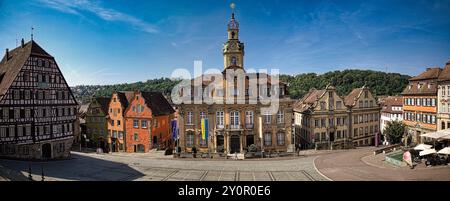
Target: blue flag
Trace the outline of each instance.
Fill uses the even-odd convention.
[[[172,136],[174,140],[176,140],[178,135],[177,134],[177,129],[178,131],[177,126],[177,120],[172,120],[171,122],[172,132]]]

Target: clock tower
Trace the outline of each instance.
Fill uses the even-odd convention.
[[[238,20],[237,22],[235,18],[234,11],[231,16],[231,20],[229,22],[227,26],[228,38],[227,42],[224,44],[223,48],[224,64],[224,68],[226,69],[231,67],[236,68],[244,68],[243,64],[244,50],[244,44],[239,41],[239,25]]]

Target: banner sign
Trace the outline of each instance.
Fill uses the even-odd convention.
[[[206,140],[208,137],[208,119],[202,119],[201,122],[201,128],[202,136],[202,140]]]

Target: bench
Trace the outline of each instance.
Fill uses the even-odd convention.
[[[398,147],[399,149],[400,145],[401,144],[393,144],[395,145],[391,145],[384,147],[374,150],[374,155],[376,155],[382,153],[384,154],[389,153],[393,151],[396,151]]]

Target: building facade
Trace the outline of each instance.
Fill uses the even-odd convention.
[[[86,128],[86,139],[88,147],[95,148],[101,148],[105,152],[109,152],[108,139],[108,127],[109,115],[108,113],[109,109],[109,105],[110,97],[97,97],[91,99],[90,103],[85,116]]]
[[[439,130],[449,129],[450,127],[450,62],[449,60],[446,64],[446,65],[440,74],[438,80],[438,94],[437,92],[438,101],[437,99],[438,104],[438,108],[437,117],[438,121],[437,128]]]
[[[403,100],[401,96],[389,96],[384,98],[380,101],[382,109],[381,109],[380,130],[382,134],[384,134],[384,130],[387,124],[392,121],[397,121],[402,122],[403,120]]]
[[[177,105],[179,113],[178,123],[179,135],[179,146],[183,152],[191,152],[194,146],[199,152],[208,153],[242,153],[251,145],[256,145],[258,150],[286,152],[293,147],[292,124],[292,106],[293,102],[289,97],[286,84],[281,82],[277,83],[275,77],[262,73],[246,73],[244,66],[244,45],[239,39],[239,24],[233,14],[227,28],[228,39],[223,48],[224,70],[217,74],[205,74],[192,80],[194,87],[188,89],[190,93],[185,100],[190,100]],[[262,96],[277,96],[276,112],[267,112],[264,108],[268,106],[260,102]],[[196,103],[188,102],[193,99],[190,95],[207,99],[213,100],[213,104],[203,101]],[[204,129],[208,131],[208,137],[202,137],[202,119],[208,122],[208,126]],[[194,83],[200,83],[199,87]]]
[[[114,92],[109,103],[109,108],[108,115],[109,113],[108,130],[108,143],[109,147],[112,152],[120,152],[125,151],[125,142],[126,130],[125,115],[125,111],[128,107],[130,102],[134,99],[134,92],[130,91],[125,92]]]
[[[415,77],[409,79],[409,85],[402,91],[403,105],[403,121],[407,127],[408,133],[413,143],[421,143],[421,139],[420,135],[425,133],[437,131],[437,99],[438,85],[437,81],[442,69],[440,68],[428,68],[426,71]]]
[[[125,152],[147,152],[153,148],[166,148],[161,145],[163,144],[174,144],[169,136],[172,136],[172,131],[170,126],[170,122],[173,118],[175,111],[161,93],[157,92],[140,92],[136,91],[125,112],[125,126],[126,130],[125,141]]]
[[[334,86],[329,85],[323,90],[312,89],[301,99],[295,103],[294,107],[295,125],[295,132],[300,134],[300,145],[305,148],[328,149],[337,149],[350,148],[356,146],[365,146],[375,144],[375,136],[379,131],[379,120],[380,108],[376,102],[368,87],[354,89],[350,94],[343,98],[338,95]]]
[[[49,159],[64,158],[70,156],[70,149],[73,143],[74,127],[76,116],[77,103],[53,56],[49,54],[34,41],[26,43],[22,40],[20,46],[10,51],[8,49],[0,64],[0,156],[5,157],[25,159]]]

